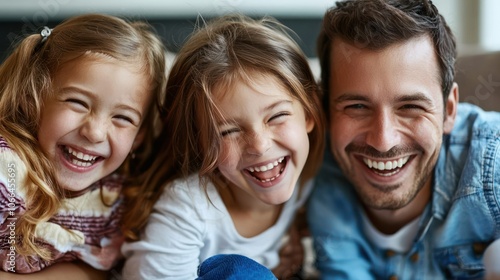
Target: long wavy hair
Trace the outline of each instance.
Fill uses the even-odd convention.
[[[154,121],[158,116],[158,110],[163,100],[166,81],[165,68],[165,54],[164,45],[150,26],[144,22],[130,22],[113,16],[94,14],[73,17],[54,27],[49,37],[44,41],[39,33],[30,35],[20,41],[13,51],[0,66],[0,133],[27,166],[26,193],[26,211],[16,222],[16,233],[21,242],[16,244],[16,251],[24,256],[35,254],[45,259],[50,259],[50,253],[36,244],[34,234],[37,224],[47,220],[56,213],[64,196],[64,192],[57,183],[53,164],[40,148],[37,137],[39,122],[46,98],[53,94],[52,75],[65,63],[91,53],[99,53],[138,67],[149,79],[151,91],[154,97],[143,122],[144,138],[142,145],[137,149],[134,164],[126,171],[133,172],[141,169],[143,158],[149,158],[153,143]]]
[[[242,81],[250,82],[255,73],[274,76],[303,107],[305,113],[315,124],[314,129],[309,133],[310,147],[308,158],[300,178],[302,183],[312,177],[316,172],[321,162],[324,145],[324,119],[321,109],[319,88],[309,67],[307,59],[287,28],[274,19],[267,17],[256,20],[240,15],[225,15],[198,27],[183,45],[170,71],[162,116],[163,122],[163,129],[155,145],[157,152],[155,159],[148,171],[141,177],[142,185],[138,186],[131,192],[127,193],[130,204],[128,210],[125,214],[124,233],[129,239],[135,240],[146,223],[154,204],[162,193],[164,186],[173,180],[197,173],[204,188],[210,180],[218,187],[224,179],[217,168],[222,139],[217,128],[217,120],[221,117],[214,98],[216,92],[227,91],[235,82]]]

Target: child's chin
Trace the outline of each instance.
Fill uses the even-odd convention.
[[[91,182],[87,182],[84,180],[82,180],[74,178],[67,178],[64,180],[58,180],[58,183],[59,187],[67,192],[72,193],[77,193],[82,191],[89,187],[93,183]]]
[[[291,198],[293,191],[291,191],[284,193],[285,192],[280,192],[280,193],[273,196],[267,198],[265,202],[272,205],[280,205],[286,202]]]

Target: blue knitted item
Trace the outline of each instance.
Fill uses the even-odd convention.
[[[198,268],[198,278],[195,280],[237,280],[244,279],[273,280],[277,279],[269,269],[253,260],[245,256],[233,254],[219,254],[206,259]]]

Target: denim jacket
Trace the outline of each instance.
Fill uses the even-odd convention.
[[[308,203],[308,216],[316,254],[316,265],[323,279],[481,279],[485,276],[482,256],[486,247],[493,241],[500,238],[500,112],[485,112],[473,105],[460,103],[454,128],[451,134],[443,136],[443,143],[434,172],[432,200],[427,205],[420,219],[418,232],[410,250],[404,254],[382,249],[370,242],[363,232],[363,210],[353,188],[344,176],[331,154],[330,149],[326,151],[324,163],[316,179],[315,187]]]

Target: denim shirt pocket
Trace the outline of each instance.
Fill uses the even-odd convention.
[[[488,243],[472,243],[474,244],[458,245],[434,250],[434,259],[444,273],[447,279],[484,279],[484,266],[482,261],[482,257],[487,244]]]

